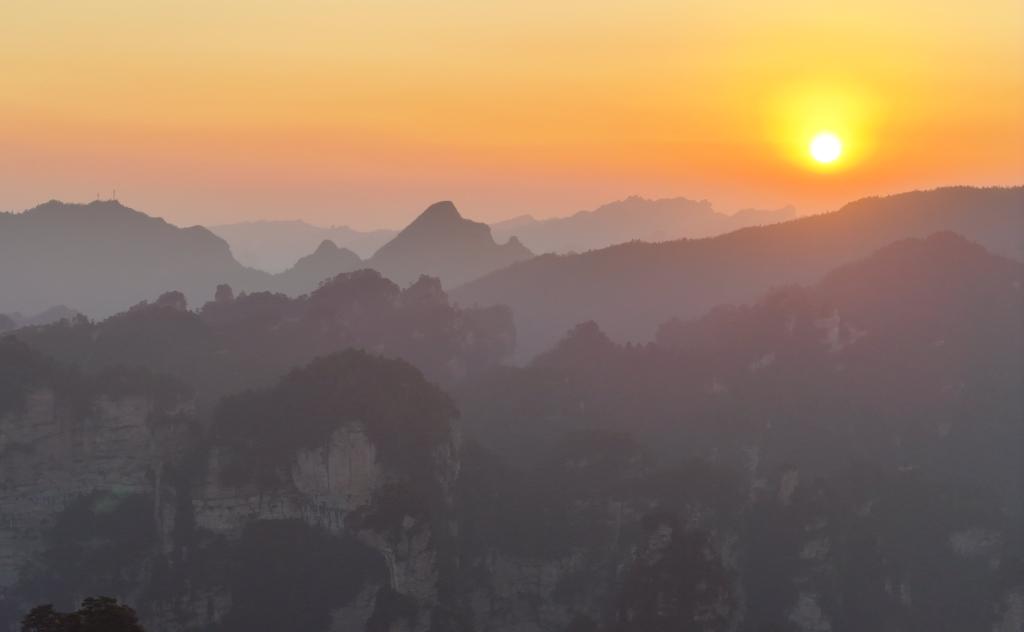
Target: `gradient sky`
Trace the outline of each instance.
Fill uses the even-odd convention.
[[[1024,8],[1022,0],[859,0],[855,2],[698,0],[543,2],[420,1],[8,0],[0,4],[0,209],[21,210],[51,198],[83,202],[116,189],[122,202],[179,224],[216,223],[262,218],[296,218],[361,227],[399,227],[434,200],[451,199],[470,217],[490,221],[528,212],[539,216],[562,215],[632,194],[708,198],[721,210],[794,204],[805,212],[827,210],[864,195],[948,184],[1015,184],[1024,181]],[[805,154],[811,134],[827,128],[842,136],[847,152],[832,169],[815,168]]]

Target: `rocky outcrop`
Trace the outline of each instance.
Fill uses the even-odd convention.
[[[218,453],[211,454],[207,466],[207,475],[192,504],[197,527],[221,535],[238,535],[251,521],[297,519],[310,525],[333,531],[344,531],[344,518],[350,513],[369,506],[375,494],[384,484],[384,473],[378,465],[375,446],[359,428],[343,428],[334,431],[325,445],[298,453],[290,467],[288,484],[279,489],[266,490],[251,486],[240,487],[224,484]]]
[[[430,611],[439,605],[440,562],[437,541],[451,535],[434,533],[440,523],[426,516],[402,510],[387,523],[381,524],[375,518],[391,489],[408,483],[400,473],[382,464],[376,446],[363,429],[357,425],[335,429],[324,444],[296,453],[286,468],[287,473],[281,485],[269,489],[253,485],[238,486],[224,483],[219,454],[211,453],[206,477],[192,502],[195,528],[231,540],[240,537],[248,526],[261,521],[295,521],[336,535],[353,537],[379,554],[385,568],[384,586],[366,586],[353,606],[339,609],[332,614],[335,620],[353,621],[365,611],[360,627],[374,611],[374,601],[367,593],[384,587],[409,599],[420,613],[409,630],[426,630],[430,620]],[[451,502],[448,489],[457,472],[457,462],[453,444],[436,449],[432,460],[437,465],[436,480],[442,491],[441,502],[447,508]]]
[[[131,530],[144,540],[152,557],[171,553],[178,509],[174,496],[179,458],[190,449],[195,433],[188,401],[168,401],[144,388],[111,394],[100,392],[84,395],[80,392],[96,385],[70,375],[54,385],[38,384],[26,391],[19,405],[0,415],[0,613],[3,625],[9,624],[11,615],[49,596],[47,577],[74,576],[78,568],[53,568],[52,563],[76,565],[79,561],[67,559],[66,546],[73,557],[80,552],[73,540],[105,519],[121,520],[120,509],[130,506]],[[95,539],[92,546],[103,547]]]
[[[335,574],[338,578],[308,588],[325,591],[316,608],[300,603],[323,629],[364,629],[371,620],[391,631],[427,631],[452,605],[442,587],[451,582],[453,525],[451,503],[459,463],[445,398],[408,365],[352,352],[333,361],[326,359],[267,393],[245,395],[276,414],[265,427],[261,418],[217,419],[204,440],[187,403],[129,389],[87,390],[93,384],[82,377],[73,389],[66,386],[68,376],[50,375],[10,400],[0,397],[0,513],[0,623],[5,627],[38,602],[71,603],[85,592],[102,591],[130,600],[153,630],[246,629],[263,605],[253,601],[262,589],[280,591],[290,572]],[[278,438],[272,462],[263,461],[239,448],[232,431],[267,440],[292,421],[275,413],[298,407],[297,393],[313,409],[330,398],[316,389],[341,390],[338,402],[356,402],[318,419],[325,426],[285,430],[296,442]],[[389,379],[409,397],[408,410],[384,409],[380,398],[389,398]],[[238,476],[239,462],[257,466],[248,478]],[[296,420],[318,418],[299,409]],[[356,380],[346,392],[342,384],[348,377]],[[234,410],[253,411],[243,400]],[[369,383],[384,387],[367,395]],[[273,605],[287,613],[289,605]]]
[[[120,496],[136,494],[156,494],[162,486],[161,473],[173,454],[173,447],[187,430],[176,424],[167,422],[167,411],[157,411],[152,400],[138,396],[119,399],[102,398],[94,402],[91,410],[81,417],[64,405],[53,390],[41,388],[28,394],[23,411],[0,418],[0,554],[0,589],[8,589],[17,582],[19,569],[43,546],[43,534],[54,525],[56,518],[75,499],[99,492]],[[158,512],[153,519],[163,527],[164,516]]]

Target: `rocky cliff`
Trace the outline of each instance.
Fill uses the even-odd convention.
[[[275,389],[242,396],[220,413],[207,433],[192,418],[186,396],[156,398],[144,388],[104,390],[78,374],[40,373],[0,415],[0,603],[5,627],[36,601],[70,602],[92,592],[113,593],[137,605],[145,621],[155,630],[252,629],[252,621],[283,615],[316,629],[427,630],[452,615],[443,586],[452,579],[450,506],[459,464],[447,418],[453,412],[443,396],[405,363],[379,360],[354,352],[289,376]],[[251,410],[248,399],[274,411],[273,423],[289,424],[288,412],[301,392],[312,404],[327,398],[325,387],[356,407],[328,410],[314,430],[297,422],[286,430],[299,442],[278,441],[271,462],[247,450],[247,437],[275,430],[259,424],[269,419],[231,418],[232,413]],[[390,391],[370,387],[390,378],[410,395],[409,408],[384,410],[379,399]],[[260,576],[274,587],[273,599],[260,600],[259,590],[246,583]],[[391,434],[405,430],[423,451],[411,454],[408,442]],[[304,585],[295,580],[323,573],[324,584]],[[17,352],[46,368],[52,367],[18,346]]]

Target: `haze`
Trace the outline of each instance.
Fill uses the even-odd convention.
[[[0,11],[0,632],[1024,632],[1024,72],[1024,4],[1017,0],[975,2],[659,0],[568,2],[168,0],[5,1]]]
[[[8,2],[0,8],[0,209],[21,210],[52,198],[85,202],[116,190],[132,205],[179,224],[211,224],[263,218],[296,218],[364,227],[402,227],[433,200],[453,199],[476,220],[493,221],[527,212],[539,217],[561,215],[633,194],[709,198],[722,210],[795,204],[803,212],[832,209],[856,197],[947,184],[1013,184],[1024,170],[1024,76],[1014,69],[1024,56],[1024,5],[1017,1],[824,3],[795,0],[773,3],[640,1],[625,10],[619,3],[307,2]],[[850,153],[827,173],[813,168],[793,148],[804,148],[817,118],[840,133]]]

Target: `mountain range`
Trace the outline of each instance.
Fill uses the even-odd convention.
[[[212,298],[218,285],[228,284],[237,292],[273,291],[295,296],[310,292],[326,279],[362,268],[373,268],[404,287],[424,274],[439,278],[455,301],[468,305],[509,305],[517,321],[518,358],[527,358],[551,345],[569,326],[593,319],[614,339],[649,340],[658,325],[673,317],[690,318],[717,304],[745,300],[778,284],[813,281],[829,270],[895,240],[952,229],[1002,255],[1024,258],[1024,187],[981,189],[960,187],[858,200],[837,211],[765,226],[749,227],[714,237],[653,243],[631,242],[578,254],[535,256],[515,237],[500,245],[487,225],[463,218],[451,202],[433,204],[367,260],[327,240],[283,273],[271,274],[243,266],[233,258],[226,242],[203,227],[179,228],[109,200],[76,205],[53,201],[19,214],[0,214],[0,313],[39,313],[61,304],[92,317],[105,317],[168,290],[180,290],[190,304],[201,304]],[[679,203],[633,200],[613,211],[596,212],[576,221],[593,222],[595,217],[622,215],[622,208],[662,206],[680,215]],[[715,215],[706,204],[687,202],[693,214]]]
[[[376,250],[393,238],[398,231],[382,229],[378,230],[361,231],[345,226],[321,227],[299,220],[284,220],[280,221],[255,221],[207,226],[209,230],[229,243],[233,255],[243,265],[273,273],[282,272],[294,266],[299,259],[310,254],[324,241],[330,241],[342,248],[350,250],[362,259],[370,258]]]
[[[796,210],[790,206],[774,210],[745,209],[731,215],[716,212],[708,201],[695,201],[684,198],[652,199],[633,196],[592,210],[580,211],[570,216],[539,220],[528,214],[489,224],[494,240],[504,243],[514,236],[533,253],[563,253],[596,249],[635,240],[652,242],[712,236],[747,226],[769,224],[796,218]],[[330,241],[366,260],[399,232],[385,229],[361,231],[345,226],[322,227],[298,220],[281,221],[258,221],[208,226],[209,230],[227,241],[235,258],[244,265],[273,273],[285,271],[324,241]]]
[[[527,214],[491,225],[496,239],[504,240],[514,236],[535,253],[555,253],[584,252],[630,241],[658,242],[687,238],[699,238],[717,235],[748,226],[776,223],[796,218],[796,210],[790,206],[774,210],[745,209],[731,215],[716,212],[708,201],[692,201],[686,198],[649,199],[634,196],[587,211],[581,211],[567,217],[538,220]]]
[[[570,326],[593,319],[613,338],[621,340],[650,340],[657,326],[671,318],[693,318],[717,304],[743,301],[780,284],[814,282],[828,271],[896,240],[950,229],[1000,254],[1024,260],[1024,187],[1002,188],[954,187],[857,200],[834,212],[801,218],[769,226],[751,227],[707,239],[686,239],[660,243],[629,243],[579,254],[544,255],[504,268],[452,290],[453,299],[467,305],[505,304],[512,308],[516,321],[520,358],[528,358],[553,344]]]
[[[115,201],[96,201],[86,204],[73,204],[51,201],[24,212],[0,214],[0,313],[37,312],[62,304],[91,316],[109,315],[168,289],[180,290],[196,302],[211,298],[217,283],[229,283],[238,288],[254,288],[270,282],[270,275],[244,267],[233,259],[225,241],[200,226],[181,228],[126,207]]]
[[[500,585],[512,557],[550,559],[544,570],[562,581],[541,582],[527,592],[503,591],[496,610],[530,612],[529,603],[557,603],[596,622],[598,630],[734,629],[749,632],[772,630],[1017,630],[1024,621],[1012,604],[1024,591],[1020,562],[1024,449],[1020,389],[1024,358],[1024,264],[995,255],[958,235],[946,232],[900,241],[828,273],[815,285],[782,287],[740,305],[721,305],[693,319],[665,322],[654,343],[616,344],[593,321],[574,326],[557,344],[523,367],[499,367],[457,388],[461,430],[482,454],[464,451],[463,476],[478,506],[459,533],[486,533],[478,547],[501,559],[476,569],[472,586]],[[691,627],[685,599],[703,595],[684,581],[719,587],[717,613],[738,622]],[[676,537],[703,533],[712,539],[695,545],[712,561],[718,549],[726,560],[723,574],[691,560],[667,553]],[[653,541],[635,547],[616,564],[605,561],[636,515],[644,515]],[[626,569],[650,559],[650,573],[631,584]],[[614,594],[612,607],[594,595]],[[496,466],[494,454],[513,467]]]
[[[450,202],[434,204],[365,262],[353,251],[326,240],[283,272],[273,274],[244,266],[233,257],[227,242],[202,226],[180,228],[109,199],[80,205],[51,201],[22,213],[0,213],[0,314],[41,312],[63,303],[91,317],[105,317],[167,290],[181,291],[190,304],[202,304],[213,297],[217,286],[225,283],[238,292],[273,291],[295,296],[314,290],[323,280],[362,268],[375,268],[403,285],[409,285],[425,274],[438,277],[447,288],[529,257],[531,253],[514,239],[501,246],[494,242],[486,225],[464,219]]]

